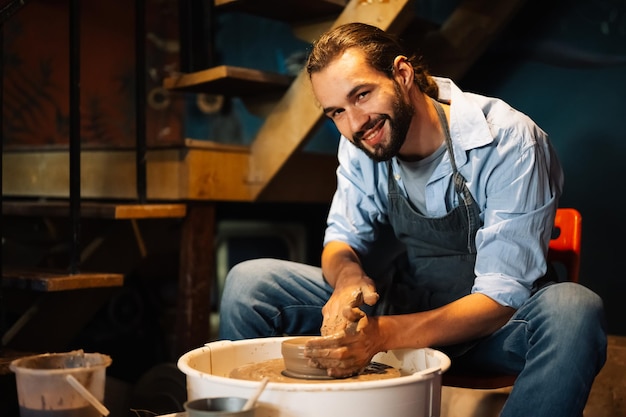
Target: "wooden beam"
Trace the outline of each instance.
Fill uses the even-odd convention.
[[[81,202],[81,217],[88,218],[119,219],[175,218],[181,218],[185,216],[186,212],[186,204],[143,204],[121,203]],[[66,201],[42,201],[6,200],[2,201],[2,215],[19,216],[64,217],[69,216],[69,203]]]
[[[215,251],[213,245],[215,233],[215,221],[216,209],[215,204],[210,203],[206,204],[202,203],[190,206],[182,228],[181,239],[178,292],[177,326],[176,343],[177,355],[181,355],[190,350],[201,346],[209,342],[210,330],[211,293],[214,280],[214,255]]]
[[[49,270],[8,268],[3,268],[2,273],[2,285],[5,287],[46,292],[64,291],[71,290],[91,288],[116,287],[123,285],[124,278],[122,274],[91,272],[72,274],[65,272],[53,272]]]
[[[261,127],[251,147],[250,167],[248,181],[250,185],[253,201],[257,198],[291,156],[305,144],[315,131],[323,116],[322,111],[311,90],[310,83],[306,72],[302,71]],[[346,23],[358,21],[375,25],[382,29],[396,32],[401,30],[411,19],[412,15],[410,6],[414,3],[410,0],[390,0],[383,2],[377,1],[369,3],[362,0],[352,0],[334,23],[333,27]]]

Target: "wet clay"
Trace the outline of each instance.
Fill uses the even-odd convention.
[[[284,360],[281,358],[241,366],[232,370],[229,376],[230,378],[255,381],[259,381],[268,376],[270,382],[291,383],[306,383],[310,384],[321,383],[339,383],[377,380],[394,378],[402,376],[398,369],[379,363],[372,363],[359,375],[347,378],[335,379],[336,378],[322,379],[304,379],[288,377],[283,374],[283,370],[285,370]]]

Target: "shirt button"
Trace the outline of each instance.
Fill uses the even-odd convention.
[[[396,181],[399,181],[401,178],[402,177],[398,174],[395,174],[394,177]]]

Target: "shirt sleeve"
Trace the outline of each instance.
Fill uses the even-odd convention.
[[[359,253],[366,254],[377,237],[378,229],[378,224],[387,222],[387,183],[386,174],[387,170],[385,164],[374,162],[350,143],[346,138],[342,137],[340,141],[338,150],[339,166],[337,170],[337,188],[330,207],[324,239],[324,246],[331,241],[341,241],[348,244]]]
[[[492,150],[497,154],[490,157],[494,162],[481,175],[486,176],[484,222],[476,237],[477,259],[475,268],[476,278],[472,292],[483,293],[503,305],[519,308],[529,297],[535,280],[543,276],[547,269],[546,257],[556,209],[562,186],[562,172],[555,153],[551,147],[546,134],[522,114],[514,116],[522,120],[503,128],[493,128],[501,143]]]

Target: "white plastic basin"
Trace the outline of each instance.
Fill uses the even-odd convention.
[[[441,399],[441,374],[450,367],[450,359],[442,352],[428,348],[395,350],[376,355],[373,360],[399,369],[404,376],[388,379],[344,382],[290,383],[270,382],[259,398],[256,417],[343,417],[352,415],[362,417],[436,417],[440,415]],[[189,352],[180,357],[177,367],[186,375],[188,400],[202,398],[231,396],[248,398],[254,394],[260,382],[229,378],[231,371],[243,365],[281,358],[281,344],[285,337],[234,341],[217,341]]]

